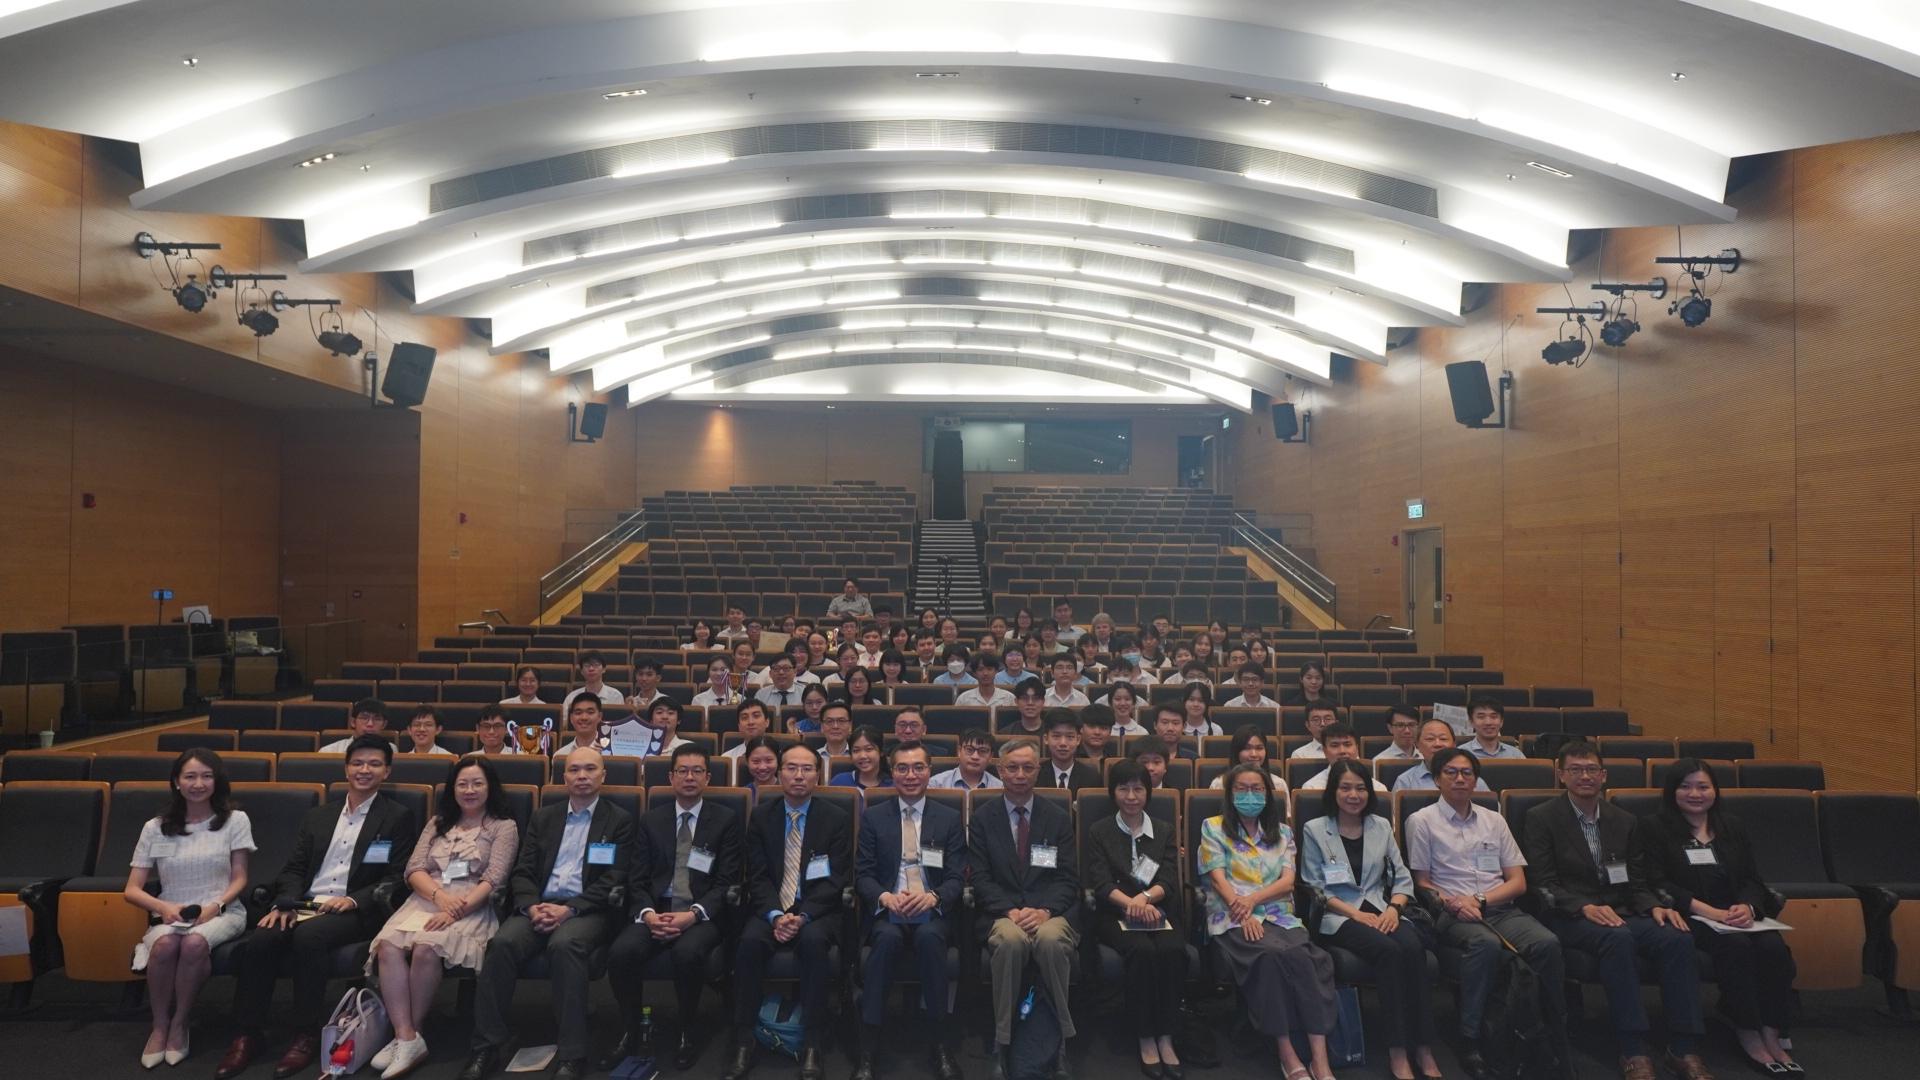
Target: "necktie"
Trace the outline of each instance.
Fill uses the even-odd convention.
[[[779,695],[779,704],[783,706],[788,703],[788,697],[789,691],[783,689],[777,691]]]
[[[919,862],[920,854],[919,828],[917,822],[917,810],[908,807],[902,826],[902,857],[904,869],[904,881],[906,889],[913,892],[924,891],[924,876]]]
[[[1016,836],[1016,845],[1021,867],[1026,867],[1030,862],[1030,835],[1029,808],[1022,806],[1014,808],[1017,817]]]
[[[1056,770],[1057,783],[1056,786],[1060,788],[1065,789],[1070,787],[1070,773],[1063,770]]]
[[[688,862],[693,838],[692,813],[683,811],[680,816],[680,822],[676,838],[674,871],[670,885],[676,910],[685,910],[681,905],[690,903],[692,892]]]
[[[798,895],[802,863],[803,841],[800,811],[788,809],[788,828],[785,842],[783,874],[780,891],[780,902],[783,910],[792,907]]]

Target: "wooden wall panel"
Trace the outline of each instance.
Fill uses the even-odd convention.
[[[1802,751],[1820,753],[1833,786],[1890,788],[1910,791],[1916,787],[1914,710],[1915,694],[1914,518],[1909,513],[1860,513],[1799,523],[1800,602],[1799,684],[1801,713],[1808,729],[1802,740]],[[1825,749],[1829,742],[1840,743],[1840,753]]]
[[[81,136],[0,121],[0,237],[6,237],[7,258],[0,260],[0,283],[68,304],[76,302],[79,291],[79,240],[83,186],[80,159]]]
[[[0,352],[0,506],[0,553],[4,553],[7,571],[0,574],[0,608],[6,629],[48,628],[69,623],[72,517],[78,497],[71,484],[74,434],[71,375],[62,366],[10,352]]]
[[[1620,536],[1617,528],[1583,531],[1581,538],[1581,676],[1577,683],[1594,689],[1596,705],[1603,707],[1619,707],[1622,693],[1622,637]]]
[[[1771,571],[1772,523],[1761,517],[1727,517],[1715,522],[1712,623],[1713,644],[1713,736],[1750,739],[1757,747],[1769,745],[1774,720],[1772,708],[1772,576]]]

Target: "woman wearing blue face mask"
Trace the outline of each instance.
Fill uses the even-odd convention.
[[[1330,956],[1309,942],[1307,931],[1294,914],[1291,899],[1296,877],[1294,840],[1261,766],[1241,764],[1229,771],[1223,784],[1231,803],[1224,813],[1202,823],[1198,869],[1207,882],[1205,894],[1208,935],[1227,961],[1247,1003],[1252,1025],[1276,1040],[1286,1080],[1329,1080],[1334,1076],[1327,1055],[1327,1039],[1336,1019],[1334,972]],[[1296,1029],[1306,1032],[1311,1053],[1311,1068],[1300,1060],[1289,1037]]]

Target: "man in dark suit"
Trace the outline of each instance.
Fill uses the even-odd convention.
[[[591,956],[606,943],[620,913],[611,905],[611,890],[628,882],[634,831],[633,817],[610,801],[599,798],[606,771],[599,751],[588,745],[570,751],[563,767],[568,800],[536,810],[522,838],[508,888],[508,914],[489,943],[478,982],[472,1054],[460,1080],[482,1080],[499,1066],[502,1053],[513,1037],[507,1015],[521,967],[538,955],[546,955],[558,1035],[555,1080],[578,1080],[586,1074],[588,1046],[587,1015]]]
[[[1034,786],[1043,765],[1038,742],[1019,736],[1002,748],[1000,771],[1005,786],[1001,797],[988,799],[974,808],[970,833],[969,864],[976,903],[990,926],[987,939],[997,1042],[996,1074],[1001,1074],[1012,1033],[1014,1010],[1024,986],[1024,971],[1031,958],[1062,1029],[1062,1069],[1065,1061],[1064,1042],[1075,1035],[1068,997],[1071,958],[1078,944],[1079,891],[1073,822],[1067,809],[1035,796]]]
[[[603,1067],[610,1069],[638,1050],[644,970],[649,962],[663,950],[671,956],[681,1029],[673,1063],[677,1069],[689,1069],[700,1052],[695,1023],[708,956],[722,945],[724,924],[730,908],[728,891],[742,882],[742,822],[730,807],[704,799],[709,779],[705,750],[687,743],[673,750],[670,775],[675,801],[649,809],[639,821],[628,889],[629,924],[620,933],[609,953],[609,979],[621,1006],[626,1031]]]
[[[871,805],[863,816],[859,839],[856,887],[868,924],[869,955],[863,971],[861,1013],[863,1036],[853,1080],[874,1080],[876,1045],[885,1018],[887,993],[899,951],[911,939],[926,1014],[933,1034],[932,1059],[938,1080],[959,1080],[960,1074],[945,1024],[948,1014],[948,977],[946,965],[951,919],[959,903],[969,855],[960,811],[925,797],[930,778],[930,757],[924,744],[910,740],[894,748],[891,767],[897,798]]]
[[[294,850],[271,887],[271,909],[237,948],[234,1012],[239,1031],[216,1070],[216,1080],[227,1080],[245,1070],[262,1047],[274,982],[291,953],[294,1006],[288,1021],[296,1034],[276,1066],[275,1077],[285,1078],[308,1069],[318,1051],[317,1034],[327,1018],[326,986],[331,973],[333,952],[341,946],[370,940],[383,925],[389,910],[373,896],[381,883],[398,882],[422,829],[410,810],[395,799],[377,794],[390,773],[393,745],[384,735],[361,735],[352,740],[344,756],[348,792],[310,811],[301,826]],[[301,920],[295,911],[319,912]]]
[[[1098,767],[1078,757],[1080,746],[1079,718],[1070,710],[1063,708],[1047,709],[1044,715],[1047,762],[1042,766],[1037,787],[1063,789],[1077,793],[1082,787],[1099,787],[1102,779]]]
[[[843,909],[842,893],[851,881],[853,837],[851,815],[830,801],[813,797],[820,778],[821,759],[811,748],[796,744],[782,750],[779,777],[783,798],[765,800],[755,809],[746,837],[747,880],[750,896],[735,960],[735,1053],[721,1080],[739,1080],[751,1070],[756,1053],[752,1030],[761,1003],[765,969],[776,949],[794,948],[798,958],[800,1006],[806,1033],[800,1060],[801,1080],[819,1080],[825,1075],[818,1041],[825,1026],[830,950],[838,940]]]
[[[1699,1053],[1703,1027],[1692,936],[1683,915],[1662,903],[1649,886],[1651,868],[1633,816],[1604,800],[1605,771],[1598,748],[1583,739],[1564,743],[1556,757],[1556,772],[1568,795],[1529,809],[1522,834],[1530,882],[1543,895],[1540,920],[1569,948],[1592,954],[1607,994],[1624,1076],[1629,1080],[1653,1080],[1655,1072],[1646,1037],[1649,1029],[1641,994],[1637,957],[1645,957],[1659,974],[1667,1017],[1669,1070],[1685,1078],[1711,1078]]]

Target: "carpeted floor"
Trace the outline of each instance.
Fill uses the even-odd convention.
[[[129,1014],[122,1006],[121,987],[70,982],[56,974],[40,981],[28,1011],[0,1014],[0,1040],[10,1077],[78,1076],[111,1080],[148,1076],[209,1078],[233,1030],[227,1020],[232,983],[215,979],[201,999],[191,1058],[178,1068],[143,1073],[136,1060],[147,1028],[144,1006]],[[1810,1077],[1855,1080],[1909,1080],[1920,1075],[1920,1024],[1898,1022],[1887,1016],[1878,983],[1855,990],[1805,995],[1795,1037],[1796,1053]],[[1120,1029],[1116,1002],[1087,1001],[1076,1010],[1082,1034],[1069,1050],[1078,1080],[1137,1075],[1130,1037]],[[1198,1079],[1277,1078],[1281,1074],[1271,1045],[1246,1032],[1232,1034],[1233,1004],[1229,997],[1197,1005],[1219,1036],[1220,1068],[1188,1070]],[[446,987],[425,1033],[432,1051],[430,1064],[412,1074],[425,1080],[453,1080],[467,1059],[468,1022],[458,1015],[454,989]],[[1604,1027],[1604,1000],[1590,988],[1584,1020],[1574,1027],[1579,1076],[1589,1079],[1618,1076]],[[924,1052],[926,1028],[916,1021],[890,1026],[880,1062],[881,1076],[914,1080],[932,1077]],[[550,1042],[553,1030],[545,984],[533,980],[522,984],[514,1010],[523,1019],[522,1044]],[[986,1080],[990,1068],[980,1040],[986,1019],[977,1007],[966,1010],[961,1065],[970,1079]],[[1750,1072],[1724,1028],[1710,1024],[1708,1062],[1724,1078]],[[593,1016],[598,1033],[595,1049],[605,1051],[618,1035],[616,1009],[604,981],[594,987]],[[689,1077],[716,1077],[724,1063],[724,1039],[712,1037]],[[787,1080],[797,1074],[793,1061],[763,1052],[753,1077]],[[1388,1077],[1384,1053],[1373,1038],[1367,1065],[1338,1070],[1340,1077]],[[853,1066],[843,1047],[828,1054],[828,1080],[844,1080]],[[655,1007],[664,1038],[678,1031],[669,1005]],[[716,1033],[724,1026],[718,1001],[709,994],[705,1010]],[[257,1062],[244,1076],[269,1080],[272,1059]],[[1450,1050],[1441,1046],[1438,1057],[1451,1076],[1460,1076]],[[1649,994],[1649,1015],[1659,1016],[1657,995]],[[1376,1017],[1376,1002],[1365,1001],[1369,1020]],[[1441,1009],[1451,1010],[1450,998],[1441,994]]]

